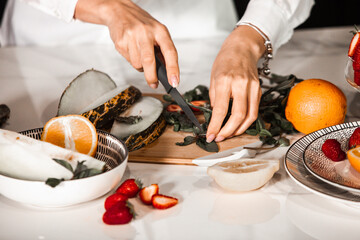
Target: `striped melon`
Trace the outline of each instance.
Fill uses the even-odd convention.
[[[113,80],[105,73],[91,69],[81,74],[72,81],[61,96],[58,108],[58,115],[78,114],[87,118],[94,124],[97,129],[101,129],[109,131],[118,138],[123,140],[130,151],[136,150],[153,142],[162,134],[166,126],[166,122],[164,116],[162,115],[163,107],[162,103],[158,100],[152,97],[141,97],[141,91],[133,86],[123,86],[117,87]],[[118,116],[122,117],[135,116],[141,116],[142,120],[135,124],[130,124],[114,121]]]
[[[152,97],[144,96],[130,108],[126,111],[119,115],[123,117],[136,116],[140,116],[142,120],[134,124],[130,124],[119,122],[115,120],[111,129],[111,133],[124,141],[129,151],[132,151],[148,145],[157,139],[162,134],[166,127],[166,122],[164,116],[162,115],[163,107],[162,103],[159,100]]]

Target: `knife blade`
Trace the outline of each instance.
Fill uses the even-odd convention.
[[[164,87],[167,93],[171,95],[173,99],[174,99],[184,112],[189,119],[191,120],[194,125],[202,131],[201,125],[200,124],[193,112],[179,92],[178,92],[176,88],[174,88],[170,85],[168,81],[167,74],[165,66],[159,58],[155,51],[156,67],[157,75],[159,80]]]

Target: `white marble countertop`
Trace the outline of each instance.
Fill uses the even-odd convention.
[[[145,184],[158,183],[162,192],[179,198],[179,204],[171,209],[161,211],[142,205],[138,199],[131,199],[139,216],[128,225],[109,226],[102,223],[103,205],[105,196],[87,203],[60,209],[42,209],[19,204],[0,195],[0,239],[169,239],[359,239],[360,209],[318,196],[304,189],[291,180],[282,167],[272,180],[264,187],[256,191],[245,193],[230,193],[222,190],[207,176],[205,168],[190,166],[129,163],[124,177],[140,177]],[[68,46],[54,48],[28,47],[0,48],[0,102],[8,105],[11,110],[11,116],[5,128],[10,130],[19,131],[43,126],[46,121],[55,115],[59,97],[70,81],[86,69],[93,68],[106,72],[119,84],[126,82],[138,87],[144,92],[154,92],[147,87],[141,73],[136,72],[111,46],[98,46],[89,45],[76,47]],[[294,74],[301,78],[320,78],[328,80],[339,86],[347,96],[348,106],[348,116],[346,121],[360,120],[360,94],[350,87],[345,80],[344,73],[351,27],[296,31],[291,41],[280,49],[271,64],[272,72],[279,74]],[[217,39],[177,41],[181,71],[180,92],[194,87],[198,84],[208,85],[211,66],[223,39]],[[156,92],[163,93],[161,88]]]

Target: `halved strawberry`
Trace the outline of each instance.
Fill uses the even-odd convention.
[[[204,100],[198,100],[194,101],[191,101],[190,103],[195,106],[202,107],[204,107],[207,103],[208,105],[208,101]],[[191,108],[193,112],[200,112],[200,110],[196,108],[192,107]]]
[[[353,57],[357,48],[358,48],[360,41],[360,32],[356,32],[356,33],[353,37],[350,43],[349,49],[348,51],[348,55],[349,57]]]
[[[149,205],[152,203],[152,197],[157,194],[158,194],[159,190],[159,188],[158,184],[152,184],[149,186],[145,187],[140,190],[139,195],[140,198],[143,203]]]
[[[153,207],[157,208],[158,209],[166,209],[174,206],[178,203],[178,199],[173,197],[168,196],[160,194],[157,194],[152,197],[152,203]]]
[[[175,104],[171,104],[167,106],[166,109],[168,112],[182,112],[182,110],[180,106]]]
[[[354,130],[356,131],[354,131],[349,139],[348,145],[349,149],[354,148],[358,146],[360,146],[360,127],[359,127]]]

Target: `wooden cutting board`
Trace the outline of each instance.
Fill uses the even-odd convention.
[[[210,153],[202,149],[195,144],[193,144],[186,146],[178,146],[174,143],[179,142],[183,142],[184,137],[191,135],[191,133],[181,132],[173,132],[173,126],[169,125],[166,128],[166,129],[162,135],[154,142],[149,145],[137,150],[130,152],[129,157],[130,162],[162,163],[171,164],[179,164],[192,165],[192,159],[201,157],[214,153]],[[226,140],[218,144],[219,148],[219,151],[222,151],[251,143],[258,141],[258,137],[244,134],[243,135]],[[154,94],[144,94],[142,95],[155,97],[162,100],[162,95]],[[199,121],[202,121],[202,115],[198,115]]]

